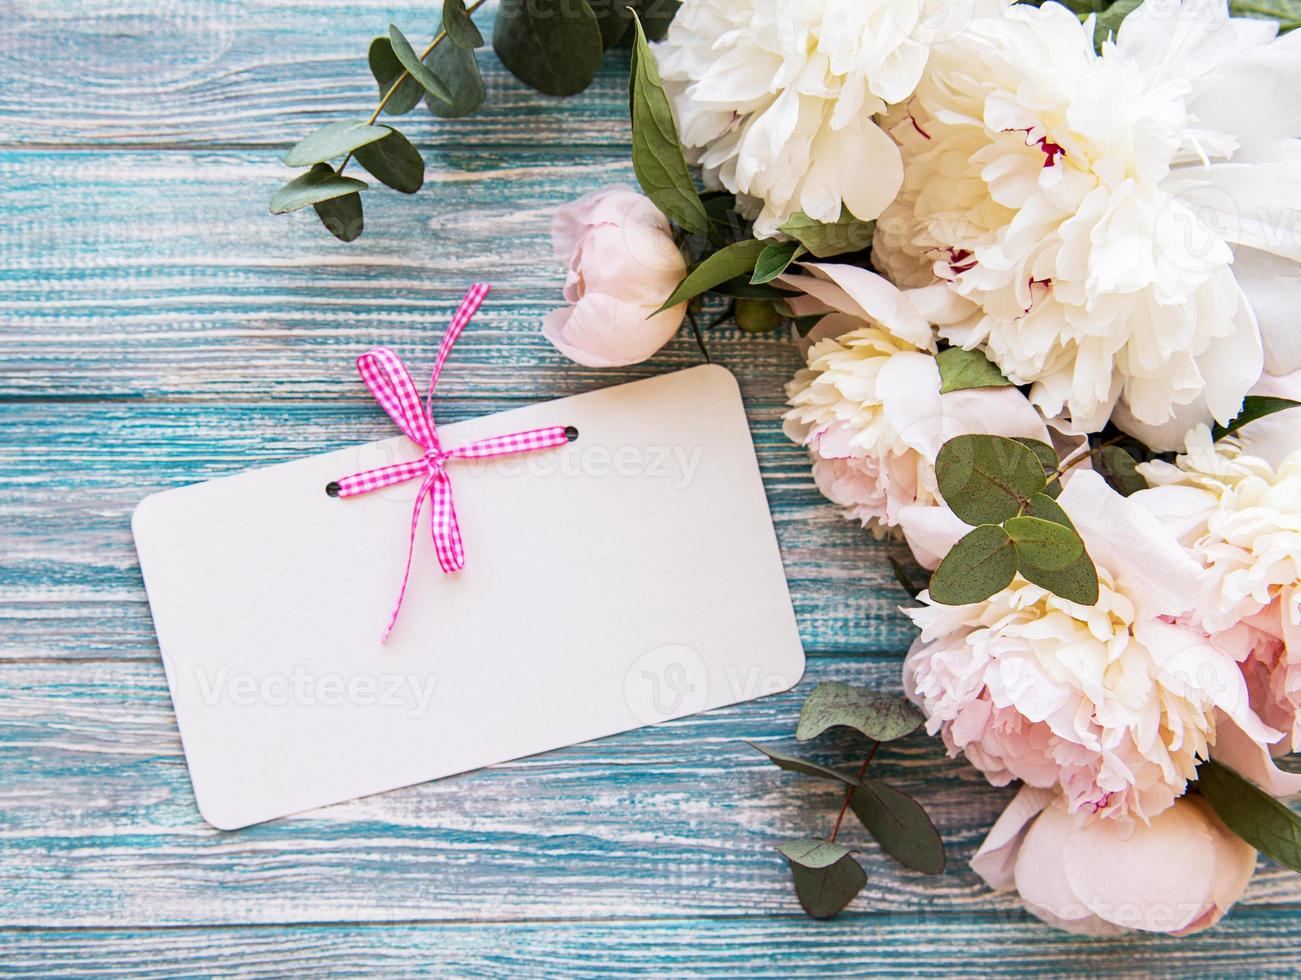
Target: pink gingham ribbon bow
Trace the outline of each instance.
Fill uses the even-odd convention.
[[[561,425],[491,437],[451,449],[442,448],[432,414],[432,398],[442,369],[452,347],[490,289],[486,283],[475,283],[462,300],[442,340],[434,366],[427,400],[422,404],[413,381],[401,359],[387,347],[376,347],[356,359],[359,373],[376,400],[406,436],[425,450],[423,457],[350,475],[327,485],[327,494],[347,498],[418,478],[423,480],[413,508],[408,554],[398,598],[382,637],[386,641],[397,619],[409,579],[419,519],[426,496],[431,502],[431,532],[439,564],[446,574],[464,567],[464,550],[455,511],[451,484],[445,466],[453,458],[482,458],[558,447],[577,435],[576,430]]]

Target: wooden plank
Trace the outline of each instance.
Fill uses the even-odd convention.
[[[112,3],[43,3],[38,0],[4,0],[0,51],[6,82],[0,89],[0,143],[11,145],[212,146],[271,146],[284,150],[313,129],[330,121],[370,116],[379,94],[365,61],[370,40],[395,23],[418,45],[429,43],[438,21],[438,6],[411,0],[170,0],[116,0]],[[572,146],[627,144],[627,50],[613,51],[592,86],[578,97],[561,99],[541,95],[512,78],[489,49],[478,53],[487,88],[486,104],[476,116],[460,120],[437,120],[422,106],[400,120],[405,132],[422,145],[523,145],[552,141]],[[493,12],[489,8],[475,17],[489,37]]]
[[[1018,977],[1030,973],[1058,978],[1295,977],[1301,970],[1301,920],[1294,910],[1238,910],[1210,932],[1187,939],[1142,934],[1107,943],[1058,932],[1014,912],[958,916],[852,913],[821,923],[790,917],[691,920],[457,924],[443,925],[400,923],[384,926],[337,926],[0,932],[0,954],[8,971],[48,978],[117,975],[152,978],[228,975],[278,980],[292,970],[322,977],[478,976],[589,977],[652,975],[684,977],[717,976],[743,969],[747,977]]]
[[[385,342],[416,363],[431,363],[445,321],[471,280],[486,279],[496,290],[460,343],[442,389],[444,397],[555,397],[698,364],[703,356],[685,328],[655,359],[626,369],[593,370],[562,358],[539,331],[545,313],[562,305],[563,263],[552,255],[548,229],[556,207],[588,190],[633,179],[627,156],[584,153],[579,161],[568,147],[497,154],[449,150],[430,154],[432,185],[412,199],[383,189],[367,196],[368,231],[350,246],[328,236],[310,209],[290,216],[270,216],[265,201],[288,173],[269,153],[91,152],[0,151],[0,180],[6,188],[6,221],[0,228],[0,398],[124,397],[241,400],[362,397],[351,360],[368,346]],[[708,343],[716,360],[734,371],[751,397],[780,398],[781,387],[801,364],[798,352],[785,334],[752,335],[728,326],[711,332]]]
[[[354,402],[238,404],[0,404],[0,620],[0,658],[153,656],[155,646],[129,527],[131,510],[150,492],[392,435],[394,427],[356,381],[360,393]],[[780,433],[780,403],[749,398],[749,413],[804,641],[809,650],[903,652],[914,632],[897,607],[908,598],[895,582],[886,558],[888,548],[854,523],[844,520],[813,486],[806,454]],[[445,421],[501,410],[519,402],[439,397],[438,416]]]
[[[780,772],[743,741],[780,740],[789,746],[802,697],[820,680],[839,679],[899,690],[899,662],[893,658],[815,657],[797,691],[471,773],[351,802],[237,832],[217,832],[201,822],[194,804],[160,664],[140,661],[7,664],[0,683],[0,811],[6,815],[0,859],[0,924],[33,927],[420,920],[627,918],[791,914],[795,907],[787,870],[772,846],[780,841],[828,831],[841,798],[835,785]],[[925,803],[946,841],[951,865],[942,877],[916,876],[866,844],[864,858],[870,879],[860,907],[885,912],[972,912],[1015,909],[1012,899],[990,893],[966,864],[1011,793],[990,787],[965,763],[944,760],[941,743],[920,733],[880,752],[873,769]],[[1264,860],[1246,899],[1255,904],[1301,903],[1301,878]],[[845,766],[864,746],[848,733],[803,749],[814,758]],[[864,841],[851,821],[844,839]]]

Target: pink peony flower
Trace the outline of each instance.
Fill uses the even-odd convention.
[[[1030,786],[1061,792],[1069,812],[1097,813],[1123,824],[1151,820],[1174,804],[1215,741],[1219,724],[1226,718],[1257,743],[1268,744],[1281,737],[1252,713],[1245,681],[1234,658],[1179,618],[1196,607],[1202,570],[1152,514],[1109,488],[1097,474],[1085,470],[1071,477],[1059,501],[1074,522],[1098,570],[1100,598],[1094,606],[1079,606],[1020,579],[982,603],[954,607],[937,605],[923,592],[924,608],[907,611],[923,631],[904,662],[905,690],[927,715],[929,732],[941,733],[952,755],[962,753],[997,786],[1019,778]]]
[[[1016,889],[1030,912],[1056,928],[1087,935],[1115,935],[1132,929],[1186,936],[1213,926],[1242,895],[1255,867],[1256,851],[1228,830],[1200,796],[1183,797],[1146,824],[1121,825],[1114,821],[1072,817],[1062,799],[1047,791],[1024,786],[996,823],[970,863],[993,889]]]
[[[569,262],[563,296],[572,305],[547,314],[542,331],[561,353],[581,364],[593,367],[610,367],[634,364],[650,357],[672,338],[682,321],[686,308],[685,302],[659,313],[655,312],[686,274],[686,262],[675,244],[669,222],[648,198],[625,186],[613,186],[591,193],[559,208],[550,230],[556,254]]]
[[[1301,449],[1294,448],[1297,409],[1249,424],[1240,437],[1213,443],[1205,426],[1193,430],[1186,439],[1186,452],[1173,463],[1151,462],[1139,468],[1153,486],[1130,498],[1157,516],[1177,537],[1201,569],[1200,600],[1186,621],[1241,666],[1253,710],[1272,728],[1282,731],[1285,737],[1272,743],[1237,729],[1231,719],[1224,720],[1212,754],[1277,796],[1301,791],[1301,777],[1280,771],[1271,756],[1301,749]]]

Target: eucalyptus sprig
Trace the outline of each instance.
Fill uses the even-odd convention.
[[[374,178],[401,193],[414,194],[424,185],[425,161],[411,141],[391,123],[379,123],[380,114],[404,115],[422,100],[436,118],[458,118],[473,114],[484,102],[486,87],[474,52],[486,42],[473,17],[487,0],[443,0],[441,28],[419,54],[400,28],[391,24],[386,35],[372,40],[367,60],[381,99],[367,119],[328,123],[299,142],[283,158],[287,166],[308,168],[279,190],[269,204],[273,215],[313,206],[327,230],[346,243],[355,240],[365,228],[360,193],[370,186],[363,180],[343,175],[353,158]],[[502,0],[493,23],[492,45],[502,64],[524,83],[547,95],[568,96],[584,90],[591,83],[606,50],[626,38],[633,16],[629,7],[642,11],[654,37],[662,36],[678,5],[678,0]]]
[[[808,915],[827,919],[839,913],[862,889],[868,877],[854,855],[856,850],[838,841],[845,815],[851,810],[866,831],[886,853],[911,869],[927,874],[941,873],[945,864],[943,842],[920,803],[895,787],[867,774],[880,745],[903,738],[920,727],[924,720],[919,710],[902,698],[839,682],[826,682],[813,689],[803,705],[796,732],[796,741],[807,742],[836,727],[855,730],[870,742],[856,773],[818,764],[756,743],[750,743],[783,770],[839,783],[845,787],[845,796],[828,836],[799,838],[776,846],[791,867],[797,898]]]

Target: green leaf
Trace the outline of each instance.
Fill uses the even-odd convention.
[[[389,32],[394,54],[405,69],[427,94],[447,103],[452,101],[451,94],[442,80],[427,66],[423,63],[399,28],[390,23]]]
[[[1025,579],[1050,591],[1061,598],[1086,606],[1094,605],[1098,601],[1099,587],[1096,569],[1086,550],[1075,562],[1061,570],[1048,570],[1023,562],[1018,561],[1018,570]]]
[[[734,315],[737,325],[746,332],[755,333],[771,331],[782,323],[783,318],[777,311],[771,301],[759,299],[743,299],[736,300]]]
[[[908,867],[926,874],[938,874],[944,870],[945,856],[942,839],[923,807],[909,796],[879,780],[865,779],[860,787],[852,791],[850,807],[861,822],[886,853]]]
[[[936,469],[939,490],[948,505],[961,520],[971,525],[996,524],[1016,515],[1032,495],[1045,490],[1046,478],[1041,460],[1030,448],[1013,439],[984,434],[958,436],[945,443],[937,456]]]
[[[442,21],[443,29],[452,45],[465,50],[472,50],[484,44],[484,37],[467,12],[464,0],[444,0],[442,11]]]
[[[823,313],[791,318],[794,326],[797,332],[800,337],[806,337],[821,320],[829,314]]]
[[[930,595],[936,602],[947,605],[963,605],[983,601],[1009,585],[1017,571],[1017,558],[1010,538],[1001,526],[986,524],[975,528],[956,543],[932,575],[930,583]]]
[[[662,311],[701,294],[730,279],[751,273],[759,256],[766,246],[761,240],[746,240],[734,243],[708,256],[688,273],[656,312]]]
[[[1301,27],[1301,0],[1230,0],[1229,9],[1233,17],[1246,17],[1278,21],[1281,34]]]
[[[680,0],[631,0],[631,5],[642,25],[649,41],[658,41],[664,38],[673,19],[681,5]]]
[[[749,282],[749,272],[741,276],[726,280],[711,287],[708,292],[716,295],[739,299],[761,299],[773,302],[775,308],[777,303],[783,301],[791,295],[788,291],[784,291],[769,284],[753,284]]]
[[[704,206],[695,187],[683,155],[676,125],[651,51],[639,22],[634,22],[635,38],[630,71],[630,106],[632,125],[632,157],[635,174],[644,192],[669,219],[692,233],[707,234],[708,221]]]
[[[852,855],[847,854],[835,863],[823,868],[813,869],[791,862],[791,866],[797,898],[805,912],[813,918],[822,919],[832,918],[847,906],[858,894],[867,882],[867,875]]]
[[[1244,401],[1242,411],[1225,426],[1216,426],[1212,432],[1212,438],[1217,441],[1236,431],[1251,422],[1283,410],[1301,406],[1301,402],[1279,397],[1247,395]]]
[[[354,178],[339,176],[329,164],[319,163],[307,172],[291,180],[274,195],[270,203],[270,213],[277,214],[291,212],[311,205],[366,189],[368,185],[363,181]]]
[[[382,140],[357,148],[354,152],[357,161],[370,173],[387,186],[404,193],[415,193],[423,184],[425,167],[423,158],[402,132],[395,129]]]
[[[282,160],[286,165],[294,167],[309,166],[343,156],[361,146],[385,138],[392,130],[386,126],[369,124],[363,121],[349,121],[329,124],[310,134],[288,151]]]
[[[995,365],[979,350],[968,350],[958,347],[951,347],[940,351],[936,357],[941,379],[940,393],[945,394],[954,391],[977,388],[1010,386],[1011,382],[1006,379]]]
[[[1197,774],[1199,790],[1226,826],[1250,845],[1295,871],[1301,872],[1301,819],[1288,807],[1231,769],[1209,760],[1198,767]]]
[[[834,223],[819,222],[799,211],[780,226],[779,230],[800,242],[817,258],[825,258],[849,252],[859,251],[871,245],[875,224],[870,221],[861,221],[853,216],[847,209],[842,209],[841,217]]]
[[[765,247],[756,261],[751,279],[751,284],[760,284],[767,283],[781,275],[795,258],[804,251],[804,247],[797,242],[774,242]]]
[[[1029,448],[1038,458],[1043,468],[1046,480],[1055,472],[1060,462],[1058,454],[1052,446],[1040,440],[1024,437],[1013,437],[1015,441]],[[1050,497],[1054,498],[1061,494],[1061,482],[1055,480],[1046,486],[1043,492]]]
[[[924,723],[924,716],[915,706],[900,696],[883,694],[864,687],[853,686],[843,682],[832,681],[819,684],[808,696],[802,708],[795,736],[798,741],[808,741],[835,727],[848,727],[856,730],[866,737],[879,742],[893,741],[912,733]]]
[[[603,52],[600,28],[593,12],[585,0],[502,0],[495,17],[493,33],[493,47],[503,64],[521,81],[544,94],[562,96],[573,95],[587,88],[600,65]]]
[[[1025,509],[1025,515],[1056,523],[1068,528],[1074,529],[1073,523],[1063,508],[1051,497],[1043,493],[1037,493],[1031,497]]]
[[[381,99],[386,95],[398,78],[407,74],[394,52],[389,37],[381,36],[372,40],[368,54],[368,63],[378,85]],[[384,111],[389,114],[400,115],[407,113],[419,102],[424,93],[419,84],[407,75],[402,81],[393,96],[385,104]]]
[[[836,781],[848,786],[858,785],[858,779],[851,774],[784,754],[758,743],[747,742],[753,747],[765,755],[776,765],[783,770],[830,780]]]
[[[632,16],[628,0],[587,0],[599,25],[603,47],[607,51],[613,47],[627,34]]]
[[[1137,471],[1135,458],[1118,446],[1105,446],[1099,450],[1095,458],[1095,465],[1098,472],[1111,487],[1123,496],[1128,496],[1140,490],[1147,489],[1148,485],[1144,477]]]
[[[453,45],[444,44],[436,47],[427,60],[430,66],[445,83],[452,97],[450,103],[426,96],[426,105],[433,114],[441,118],[460,118],[473,114],[483,103],[486,93],[486,88],[474,51]]]
[[[334,236],[344,242],[351,242],[360,236],[364,227],[362,203],[359,194],[355,192],[314,204],[314,209],[325,228]]]
[[[850,853],[850,849],[840,844],[819,838],[806,838],[787,842],[777,846],[777,850],[783,854],[792,864],[812,869],[827,867]]]
[[[896,581],[900,586],[911,598],[916,599],[922,590],[914,584],[899,561],[891,555],[888,559],[893,571]]]
[[[1033,516],[1017,516],[1006,521],[1003,526],[1013,543],[1017,558],[1017,566],[1024,576],[1027,567],[1050,572],[1060,571],[1076,563],[1084,552],[1084,544],[1078,533],[1072,528],[1059,523]]]
[[[1094,43],[1097,50],[1101,51],[1103,42],[1117,33],[1123,20],[1141,5],[1142,0],[1117,0],[1105,10],[1098,14],[1095,22]]]

